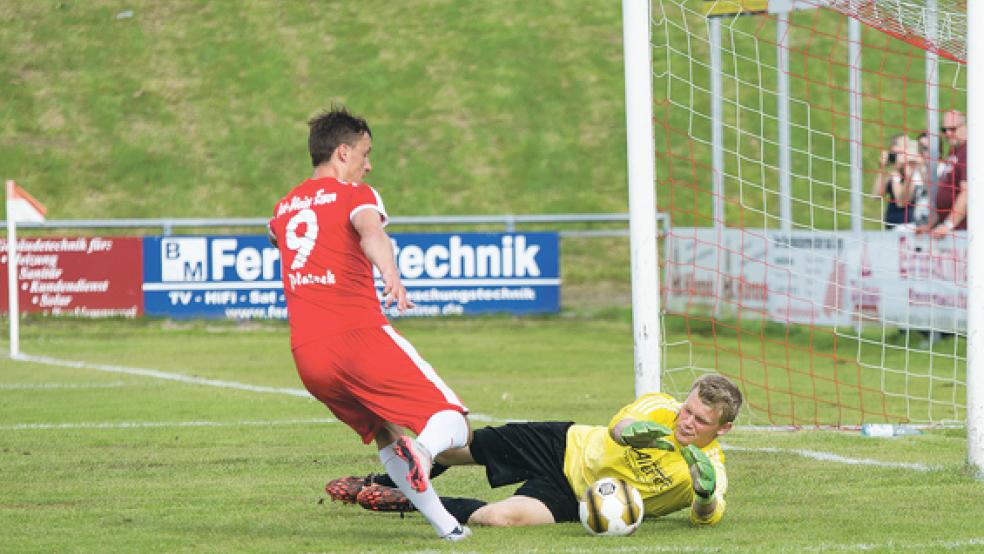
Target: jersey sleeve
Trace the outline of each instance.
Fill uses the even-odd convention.
[[[617,412],[608,425],[609,431],[619,422],[624,419],[629,418],[636,420],[647,420],[671,427],[676,419],[680,403],[668,395],[660,393],[650,393],[640,397]]]
[[[349,220],[352,221],[357,213],[367,209],[373,210],[379,213],[382,223],[384,227],[389,223],[389,218],[382,200],[382,199],[372,186],[364,184],[355,185],[351,198],[350,205]]]
[[[714,511],[712,513],[705,517],[698,516],[696,512],[691,508],[690,517],[690,521],[692,525],[700,526],[707,525],[715,525],[722,519],[726,508],[726,502],[724,498],[720,496],[718,496]]]

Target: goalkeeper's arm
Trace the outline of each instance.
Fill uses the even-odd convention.
[[[689,467],[695,496],[692,504],[693,516],[692,521],[698,524],[707,524],[715,522],[719,519],[713,517],[718,508],[719,500],[715,493],[717,488],[717,473],[711,461],[702,450],[692,444],[680,450],[680,452]]]
[[[672,430],[666,426],[647,420],[636,420],[632,418],[623,418],[609,428],[609,434],[616,443],[635,448],[654,448],[669,451],[673,451],[675,447],[666,437],[672,435]]]

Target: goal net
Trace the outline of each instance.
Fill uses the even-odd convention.
[[[940,130],[952,110],[966,111],[966,2],[958,0],[654,0],[650,1],[658,211],[668,213],[671,224],[662,244],[663,391],[684,395],[694,375],[715,370],[739,382],[747,398],[747,424],[850,427],[872,422],[947,424],[966,420],[967,234],[959,229],[937,239],[919,230],[948,216],[941,199],[956,164],[948,158],[954,133]],[[889,230],[885,218],[890,207],[901,219]]]

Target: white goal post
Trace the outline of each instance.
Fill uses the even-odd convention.
[[[650,9],[648,0],[623,0],[626,115],[630,229],[635,387],[636,396],[661,390],[661,332],[655,191],[655,148],[653,128],[652,66],[650,44]]]
[[[727,370],[747,394],[746,418],[778,425],[851,428],[873,421],[933,426],[962,423],[968,431],[968,463],[984,476],[984,339],[980,334],[984,295],[984,252],[978,244],[984,217],[981,171],[972,161],[967,166],[968,229],[945,242],[912,232],[908,237],[881,230],[885,199],[868,192],[873,162],[889,138],[926,136],[923,195],[936,197],[937,163],[945,154],[938,118],[953,108],[967,113],[967,160],[984,160],[984,112],[970,101],[982,81],[983,37],[966,29],[984,29],[984,4],[954,0],[622,0],[623,20],[636,395],[658,390],[674,393],[696,373]],[[933,271],[907,282],[908,301],[899,296],[900,285],[883,276],[871,286],[897,241],[907,240],[920,260],[960,266],[941,281]],[[667,240],[658,246],[654,215],[657,209],[671,219]],[[796,242],[808,243],[809,255],[779,256],[773,251]],[[914,74],[895,75],[892,56],[916,60]],[[800,315],[776,319],[776,297],[798,308]],[[773,288],[777,275],[792,283]],[[786,343],[773,337],[777,331],[786,330]],[[788,337],[800,333],[808,348]],[[831,245],[821,256],[815,244]],[[946,300],[936,305],[939,286]],[[929,339],[918,343],[918,329]]]
[[[968,462],[975,467],[979,477],[984,477],[984,337],[982,333],[984,318],[984,250],[979,243],[984,234],[984,195],[981,188],[984,184],[984,169],[978,164],[971,163],[968,167],[968,214],[978,214],[968,220],[969,245],[968,300],[967,427],[968,435]],[[984,92],[984,32],[968,33],[968,98],[978,98],[976,92]],[[968,160],[984,160],[984,107],[968,101]],[[984,29],[984,5],[979,1],[967,1],[968,27],[979,30]]]

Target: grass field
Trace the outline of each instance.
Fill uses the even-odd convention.
[[[856,424],[868,416],[888,420],[923,411],[933,420],[963,420],[965,340],[948,340],[922,352],[898,338],[756,322],[711,321],[696,314],[666,318],[665,389],[680,394],[699,367],[741,376],[749,406],[724,442],[731,484],[728,515],[716,528],[692,529],[682,513],[648,522],[631,538],[597,540],[574,523],[533,529],[478,529],[468,544],[438,543],[421,517],[378,514],[329,502],[322,486],[334,476],[380,470],[375,452],[300,390],[282,323],[87,321],[27,318],[21,348],[50,362],[0,362],[0,552],[895,552],[984,551],[984,485],[967,470],[965,431],[945,428],[897,439],[872,439],[847,431],[764,431],[760,424]],[[602,213],[628,210],[620,3],[583,0],[460,2],[452,0],[171,0],[26,0],[0,3],[0,177],[15,179],[48,206],[50,219],[263,216],[288,188],[309,174],[304,120],[336,101],[369,118],[375,137],[371,183],[380,190],[392,215]],[[601,425],[633,397],[632,327],[628,311],[629,251],[625,238],[566,238],[562,247],[564,311],[556,317],[407,320],[395,324],[472,408],[474,426],[511,420],[568,419]],[[844,25],[839,15],[795,13],[791,92],[812,104],[793,103],[793,139],[795,222],[819,229],[845,228],[849,201],[846,129]],[[710,224],[709,102],[704,22],[690,16],[692,37],[654,25],[655,50],[658,205],[677,225]],[[772,23],[751,16],[733,22],[735,55],[724,57],[726,79],[726,223],[754,227],[775,223],[776,203],[775,97],[768,93],[775,79]],[[868,170],[889,133],[922,127],[921,52],[865,28],[864,162]],[[436,482],[441,494],[499,499],[512,491],[488,489],[477,468],[457,468]],[[966,105],[965,67],[943,64],[943,107]],[[881,204],[864,205],[868,227],[878,226]],[[905,392],[909,401],[872,391]]]
[[[621,12],[619,2],[507,0],[464,5],[452,0],[365,1],[196,1],[41,0],[0,5],[0,75],[3,79],[0,169],[48,204],[53,219],[161,217],[264,216],[282,193],[310,172],[304,121],[317,111],[337,101],[368,117],[374,128],[374,171],[367,180],[379,189],[394,215],[531,213],[624,212],[627,206]],[[849,211],[844,18],[832,13],[809,10],[791,15],[794,198],[796,223],[826,229],[843,228]],[[657,132],[660,210],[671,211],[676,226],[710,218],[708,54],[705,22],[691,13],[687,26],[691,36],[663,26],[662,18],[680,25],[686,18],[670,1],[654,3],[654,91],[657,122],[674,130]],[[774,26],[769,18],[745,17],[733,22],[733,55],[724,55],[725,91],[727,224],[756,226],[776,215],[775,80]],[[921,51],[865,28],[864,168],[870,172],[886,139],[904,126],[912,135],[924,126]],[[956,64],[941,64],[942,108],[966,106],[965,72]],[[879,201],[864,203],[869,226],[877,228]],[[686,0],[689,11],[700,9],[698,0]]]
[[[876,440],[848,432],[768,432],[741,425],[724,440],[731,484],[728,515],[719,527],[692,530],[682,513],[646,522],[638,533],[626,539],[593,539],[577,523],[530,529],[479,529],[469,543],[452,546],[439,543],[419,515],[377,514],[329,502],[322,486],[333,476],[378,470],[375,454],[317,403],[296,394],[300,386],[289,355],[286,326],[279,324],[32,320],[23,328],[25,352],[87,363],[88,369],[0,360],[0,532],[5,552],[399,552],[468,551],[567,552],[974,551],[984,547],[980,523],[984,484],[971,478],[964,466],[966,438],[961,430],[934,430],[918,436]],[[512,419],[570,419],[603,425],[632,395],[631,325],[625,311],[529,319],[493,318],[400,321],[397,325],[470,406],[477,426]],[[441,494],[499,499],[511,491],[488,489],[476,468],[457,468],[436,481]],[[127,373],[125,367],[160,371],[157,377]],[[178,373],[185,381],[161,379]]]

